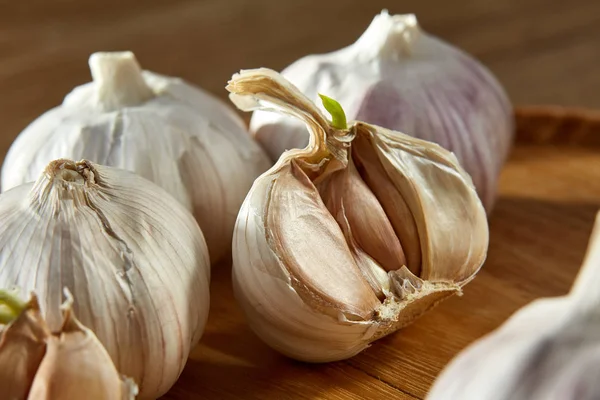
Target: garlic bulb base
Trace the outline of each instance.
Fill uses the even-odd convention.
[[[394,296],[389,297],[383,302],[382,306],[375,311],[374,320],[379,322],[377,330],[370,339],[371,342],[388,335],[410,324],[415,320],[435,307],[441,302],[454,295],[461,295],[462,291],[459,285],[451,283],[437,283],[425,282],[422,288],[415,293],[411,293],[405,298],[401,300]]]

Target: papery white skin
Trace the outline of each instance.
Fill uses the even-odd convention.
[[[487,212],[491,210],[495,197],[498,176],[510,149],[514,132],[512,107],[501,85],[486,68],[464,52],[422,31],[414,15],[389,15],[385,10],[377,16],[362,36],[352,45],[331,53],[303,57],[283,70],[282,75],[295,85],[324,111],[317,95],[322,93],[341,102],[349,120],[359,120],[434,142],[455,153],[461,164],[471,176]],[[304,148],[309,141],[305,126],[288,116],[256,110],[249,125],[252,133],[275,161],[287,149]]]
[[[36,182],[19,186],[0,195],[0,287],[18,287],[25,295],[33,291],[39,296],[41,310],[51,330],[57,331],[62,323],[63,288],[67,288],[77,300],[73,308],[80,321],[94,332],[106,349],[120,372],[134,379],[140,388],[140,398],[154,399],[165,393],[174,383],[182,371],[191,348],[199,341],[208,316],[210,268],[208,252],[201,230],[191,214],[176,200],[157,185],[130,172],[84,161],[77,163],[66,160],[57,160],[49,165]]]
[[[598,214],[585,261],[570,293],[562,297],[539,299],[516,312],[510,319],[499,328],[471,345],[460,353],[440,374],[427,397],[428,400],[589,400],[600,398],[600,319],[600,297],[598,289],[600,282],[600,214]]]
[[[96,53],[89,58],[94,81],[75,88],[64,100],[63,104],[45,113],[27,127],[17,138],[7,154],[2,170],[2,191],[24,183],[34,181],[49,162],[57,158],[86,159],[101,164],[129,170],[156,183],[185,205],[196,217],[205,235],[212,261],[217,261],[225,255],[230,247],[233,228],[238,210],[254,179],[270,166],[267,156],[248,134],[243,122],[231,107],[204,91],[181,80],[141,70],[132,53],[128,52]]]

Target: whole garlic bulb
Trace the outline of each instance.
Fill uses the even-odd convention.
[[[9,322],[7,328],[0,334],[0,384],[3,399],[67,400],[84,397],[89,400],[133,400],[139,389],[131,379],[122,377],[116,369],[110,357],[93,333],[79,322],[72,311],[72,299],[68,297],[63,307],[63,323],[58,332],[51,332],[41,315],[37,297],[33,295],[28,303],[15,308],[13,304],[20,301],[3,290],[0,294],[0,300],[6,300],[13,305],[6,308],[16,314]]]
[[[344,106],[349,118],[367,122],[436,143],[455,153],[461,164],[471,176],[486,209],[490,211],[494,202],[498,176],[510,149],[514,130],[512,107],[502,87],[486,68],[464,52],[422,31],[414,15],[389,15],[386,10],[377,15],[362,36],[352,45],[331,53],[303,57],[282,71],[282,75],[289,80],[313,101],[318,100],[318,94],[322,93],[337,100]],[[274,160],[285,150],[292,148],[302,148],[309,142],[305,126],[286,116],[260,112],[253,114],[250,127],[253,133]]]
[[[446,297],[461,292],[461,287],[473,278],[487,256],[488,228],[485,212],[469,177],[452,154],[435,144],[362,122],[347,124],[338,103],[325,98],[334,118],[333,124],[296,88],[274,71],[259,68],[234,75],[228,87],[232,101],[243,110],[274,109],[294,115],[305,122],[311,134],[308,148],[286,151],[274,166],[255,181],[239,213],[233,243],[233,280],[236,297],[244,310],[252,329],[273,348],[291,357],[305,361],[322,362],[348,358],[365,349],[371,342],[408,324]]]
[[[562,297],[539,299],[519,310],[498,329],[472,344],[455,358],[438,377],[427,397],[428,400],[590,400],[600,399],[600,306],[600,213],[596,220],[585,261],[570,293]]]
[[[28,293],[32,291],[38,295],[41,310],[51,331],[59,330],[63,320],[61,309],[63,288],[68,288],[77,300],[74,309],[81,322],[93,331],[109,353],[119,371],[135,380],[140,388],[140,398],[155,398],[165,393],[174,383],[183,369],[191,348],[199,341],[208,315],[210,268],[207,248],[201,231],[193,217],[181,204],[160,187],[128,171],[102,166],[85,160],[78,162],[62,159],[51,162],[35,183],[22,185],[0,194],[0,287],[17,287]]]
[[[141,70],[132,52],[93,53],[89,60],[93,81],[76,88],[66,97],[61,105],[45,113],[29,125],[17,138],[8,152],[2,170],[2,190],[6,190],[24,183],[33,181],[49,162],[57,158],[87,159],[100,164],[129,170],[156,183],[176,198],[194,214],[203,230],[213,263],[224,256],[230,248],[233,229],[238,210],[254,179],[271,165],[266,155],[255,141],[250,138],[242,120],[230,107],[209,94],[178,79],[167,77]]]

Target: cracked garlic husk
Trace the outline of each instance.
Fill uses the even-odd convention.
[[[371,342],[406,325],[448,296],[461,293],[461,287],[473,278],[485,259],[488,245],[488,228],[485,212],[469,177],[452,154],[435,144],[362,122],[346,123],[343,112],[336,102],[323,97],[334,118],[331,124],[316,106],[296,88],[274,71],[259,68],[234,75],[227,88],[234,103],[243,110],[269,109],[294,115],[306,124],[311,135],[307,148],[286,151],[274,166],[255,181],[238,215],[233,244],[233,281],[236,298],[241,305],[253,330],[273,348],[293,358],[314,362],[324,362],[348,358],[365,349]]]
[[[78,87],[68,94],[61,105],[47,112],[31,123],[17,138],[8,152],[2,170],[2,191],[34,180],[49,162],[57,158],[86,159],[100,164],[129,170],[159,185],[192,211],[204,232],[213,263],[229,254],[234,223],[238,210],[254,179],[271,165],[262,149],[248,134],[244,123],[231,107],[204,91],[181,80],[141,70],[132,52],[93,53],[88,61],[94,81]]]
[[[0,287],[18,287],[26,293],[35,292],[40,300],[40,308],[50,329],[55,332],[62,324],[63,288],[68,288],[77,300],[73,308],[82,324],[92,330],[109,353],[119,371],[135,380],[140,388],[140,399],[155,398],[165,393],[174,383],[183,369],[191,348],[199,341],[208,315],[210,269],[209,256],[202,232],[191,214],[176,200],[157,185],[130,172],[100,165],[84,160],[77,162],[61,159],[50,162],[36,182],[19,186],[0,194]]]
[[[561,297],[539,299],[517,311],[509,320],[496,330],[474,343],[457,355],[438,377],[427,397],[428,400],[592,400],[600,398],[600,293],[597,289],[600,285],[600,214],[598,214],[589,244],[586,257],[570,293]]]
[[[18,297],[6,291],[0,291],[0,323],[8,325],[0,334],[0,385],[2,389],[1,398],[6,399],[67,400],[84,397],[91,400],[127,400],[134,399],[139,390],[132,380],[119,374],[107,352],[92,332],[78,321],[72,310],[73,301],[67,290],[65,294],[67,299],[62,307],[63,321],[59,331],[51,332],[41,314],[37,297],[33,294],[28,303],[22,304]]]
[[[455,153],[462,166],[471,176],[485,208],[490,211],[494,203],[498,178],[511,146],[514,129],[512,107],[504,90],[490,71],[466,53],[422,31],[414,15],[390,15],[385,10],[374,18],[369,27],[353,45],[331,53],[303,57],[283,70],[281,74],[316,103],[319,92],[336,99],[344,106],[349,118],[367,122],[436,143]],[[275,160],[287,149],[304,147],[309,141],[305,126],[288,116],[259,112],[253,114],[250,127],[253,134]]]

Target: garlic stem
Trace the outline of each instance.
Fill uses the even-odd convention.
[[[420,29],[416,18],[414,14],[397,15],[390,16],[387,10],[383,10],[380,14],[375,17],[370,25],[360,38],[352,45],[357,49],[359,58],[379,59],[380,58],[389,58],[397,60],[403,57],[410,56],[413,47],[420,35]]]
[[[146,83],[142,75],[142,71],[133,53],[128,52],[98,52],[91,55],[89,59],[89,65],[94,83],[96,84],[96,91],[98,104],[106,111],[113,111],[125,107],[129,107],[139,105],[154,97],[154,93]]]
[[[233,76],[226,88],[231,93],[230,98],[241,110],[250,111],[261,107],[266,103],[271,105],[276,110],[280,109],[305,121],[309,132],[309,143],[306,149],[306,155],[302,157],[307,161],[324,159],[332,157],[344,161],[347,157],[345,153],[329,145],[329,135],[334,129],[326,118],[316,106],[302,93],[295,87],[291,85],[272,70],[261,68],[253,70],[243,70]]]
[[[0,324],[7,324],[11,322],[22,313],[26,306],[26,303],[20,300],[16,295],[4,290],[0,290],[0,306],[5,306],[0,309]]]

